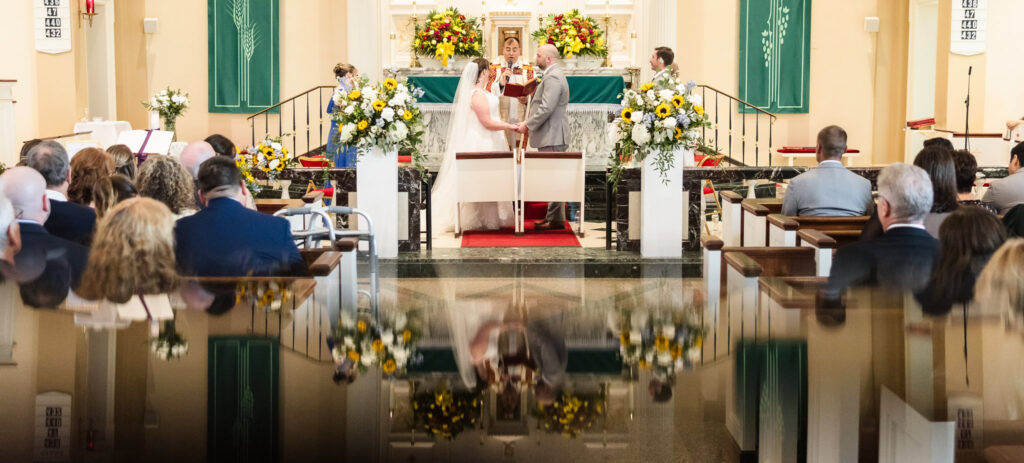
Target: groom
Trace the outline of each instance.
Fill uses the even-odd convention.
[[[554,45],[546,44],[538,48],[535,59],[537,65],[543,72],[543,77],[536,91],[525,122],[516,125],[516,131],[520,133],[530,133],[529,146],[542,151],[565,152],[568,147],[568,127],[566,111],[569,100],[569,89],[567,81],[559,63],[559,51]],[[551,202],[548,206],[547,215],[543,221],[534,224],[535,230],[557,230],[565,228],[565,204],[560,202]]]

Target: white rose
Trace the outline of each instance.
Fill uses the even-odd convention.
[[[642,120],[644,115],[644,112],[640,111],[634,111],[632,117],[632,121],[633,119],[634,123],[638,122]]]
[[[658,354],[657,359],[659,364],[664,365],[670,365],[672,362],[671,353],[667,351],[663,351]]]
[[[271,147],[275,150],[280,151],[282,150],[282,146],[281,143],[276,142],[272,142],[271,145]]]
[[[405,139],[408,135],[408,129],[406,125],[402,122],[396,122],[392,127],[392,128],[396,141],[400,141]]]
[[[355,346],[354,341],[354,339],[350,336],[345,336],[343,339],[343,345],[347,347],[353,347]]]
[[[371,358],[371,355],[364,355],[360,357],[360,363],[364,366],[370,366],[373,362],[374,358]]]
[[[654,100],[657,98],[656,93],[653,91],[655,90],[648,90],[646,93],[646,98],[653,101]]]
[[[347,115],[351,115],[355,110],[356,109],[355,105],[349,105],[344,109],[344,113]]]
[[[642,341],[641,335],[639,331],[634,329],[629,332],[629,340],[631,345],[640,345]]]
[[[384,120],[389,122],[393,121],[395,113],[393,109],[389,107],[385,107],[381,112],[381,116]]]
[[[403,366],[407,363],[408,357],[408,351],[405,349],[400,347],[393,350],[392,354],[394,358],[397,365],[399,366]]]
[[[662,127],[666,129],[674,129],[676,125],[677,121],[676,119],[672,118],[665,118],[661,123]]]
[[[353,135],[356,130],[356,126],[350,123],[343,126],[340,135],[340,141],[343,143],[347,143],[351,140]]]
[[[676,334],[676,328],[674,325],[668,324],[670,325],[665,325],[662,329],[662,334],[666,337],[670,339],[674,338]]]
[[[650,141],[651,137],[647,129],[644,125],[640,124],[635,124],[632,130],[631,137],[634,143],[635,143],[639,146],[643,146],[647,145]]]
[[[674,95],[674,91],[666,89],[658,92],[659,97],[663,100],[666,101],[671,101]]]
[[[395,336],[394,338],[394,333],[390,330],[385,330],[381,335],[381,340],[385,346],[391,346],[394,342]]]
[[[694,105],[702,105],[703,101],[702,97],[698,94],[690,94],[687,100],[693,104]]]
[[[692,347],[686,351],[686,355],[688,359],[691,363],[695,363],[699,362],[701,355],[701,349],[698,347]]]

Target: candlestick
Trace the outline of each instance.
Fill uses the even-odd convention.
[[[637,37],[637,33],[634,29],[630,34],[631,40],[630,63],[631,66],[635,66],[636,62],[636,51]]]
[[[417,13],[417,3],[415,0],[413,1],[412,2],[412,16],[415,17]]]
[[[605,16],[608,17],[610,16],[610,0],[606,0],[605,5]]]
[[[410,65],[409,63],[410,68],[415,68],[420,67],[417,54],[418,50],[414,47],[411,54]],[[412,17],[412,25],[414,41],[417,34],[417,29],[418,21],[417,17],[414,13]],[[415,2],[412,3],[415,5]]]
[[[604,58],[603,67],[611,67],[610,52],[610,40],[611,36],[610,31],[611,18],[606,11],[606,15],[604,19],[605,25],[605,42],[606,54]],[[606,6],[607,8],[607,1]]]

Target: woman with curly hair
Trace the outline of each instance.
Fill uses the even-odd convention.
[[[177,288],[179,282],[176,267],[173,232],[175,219],[168,208],[158,201],[147,198],[131,198],[115,206],[98,223],[81,288],[77,291],[82,297],[92,300],[105,300],[122,304],[127,302],[134,296],[139,296],[143,306],[147,305],[144,296],[166,294]]]
[[[134,181],[137,171],[137,160],[135,155],[127,145],[121,144],[109,146],[106,150],[112,158],[114,163],[115,173],[121,174]]]
[[[150,156],[142,163],[136,181],[136,185],[140,196],[152,198],[162,202],[178,218],[195,214],[194,191],[195,187],[191,176],[181,163],[171,156]]]
[[[91,207],[94,200],[93,193],[98,180],[108,177],[114,173],[114,163],[112,157],[104,150],[97,148],[87,148],[78,152],[70,161],[71,175],[71,180],[68,190],[68,201]]]

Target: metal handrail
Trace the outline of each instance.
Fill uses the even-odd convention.
[[[773,119],[777,119],[778,116],[746,101],[731,95],[711,86],[703,84],[698,85],[698,87],[702,87],[715,92],[749,107],[758,112],[765,114],[769,116]]]
[[[315,90],[326,88],[335,88],[335,85],[320,85],[311,88],[292,97],[282,101],[259,112],[255,113],[251,115],[246,118],[247,120],[251,120],[258,116],[280,107],[287,103],[291,102],[300,98],[307,95]]]

